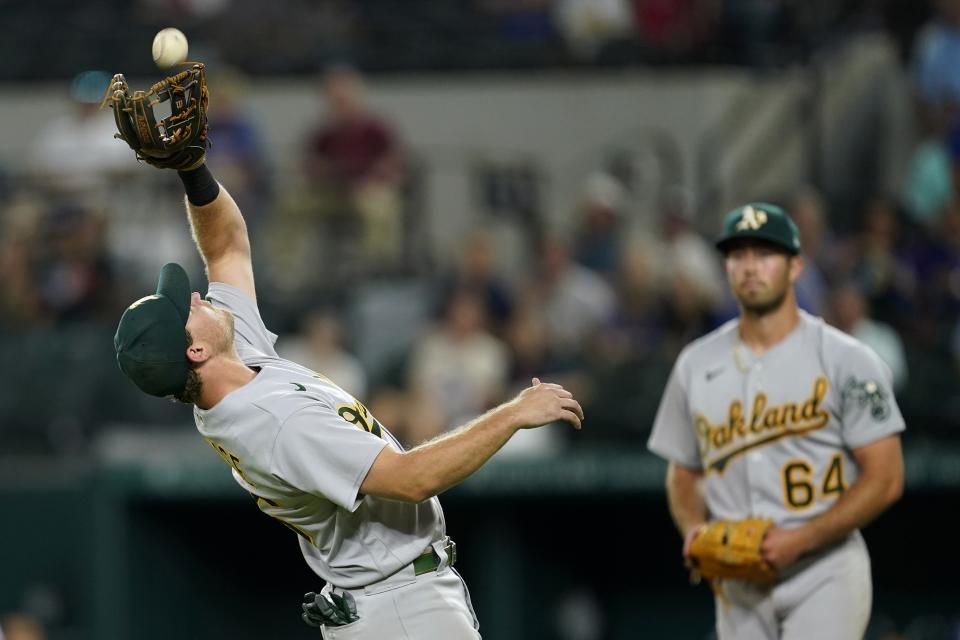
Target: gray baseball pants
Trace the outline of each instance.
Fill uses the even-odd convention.
[[[722,581],[716,600],[717,634],[721,640],[862,640],[869,620],[872,601],[872,587],[870,561],[866,546],[858,531],[839,544],[809,558],[805,558],[787,570],[785,577],[770,588],[736,580]]]
[[[355,589],[344,589],[327,585],[322,589],[323,594],[348,592],[355,598],[359,619],[353,623],[336,627],[321,627],[324,640],[367,640],[480,640],[479,626],[466,585],[457,572],[449,565],[445,554],[440,554],[443,559],[436,570],[416,576],[412,564],[378,583]]]

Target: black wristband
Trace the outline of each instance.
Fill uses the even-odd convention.
[[[205,163],[195,169],[177,172],[183,184],[186,195],[190,203],[196,206],[203,206],[215,200],[219,193],[220,187]]]

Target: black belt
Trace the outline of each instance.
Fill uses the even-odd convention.
[[[432,548],[413,561],[415,575],[420,575],[431,572],[436,570],[440,564],[441,560],[440,556]],[[457,558],[456,543],[450,540],[444,548],[448,558],[448,566],[453,566]]]

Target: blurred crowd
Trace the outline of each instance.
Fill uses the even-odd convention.
[[[926,11],[925,3],[894,0],[810,0],[801,3],[788,0],[463,0],[451,3],[422,0],[278,0],[268,3],[246,0],[93,0],[83,3],[57,2],[55,12],[27,3],[0,3],[0,20],[12,27],[0,47],[5,64],[0,70],[0,80],[34,80],[40,78],[70,78],[78,68],[109,68],[124,59],[128,76],[148,75],[155,70],[144,46],[158,29],[175,23],[191,37],[191,52],[205,60],[239,67],[258,75],[305,73],[336,59],[349,59],[373,71],[430,71],[553,68],[703,63],[775,68],[806,61],[826,37],[880,21],[906,33]],[[36,46],[50,31],[62,34],[57,47]],[[119,20],[124,30],[112,28]]]
[[[634,186],[615,159],[588,172],[567,213],[571,224],[562,233],[527,215],[519,268],[509,267],[498,237],[482,225],[462,237],[455,264],[433,263],[418,227],[424,216],[417,188],[423,177],[410,141],[366,101],[364,77],[350,66],[332,66],[323,76],[315,128],[303,132],[294,171],[280,177],[270,172],[259,129],[243,108],[244,77],[227,71],[213,77],[209,166],[242,206],[253,240],[261,308],[269,326],[281,335],[278,352],[324,373],[361,398],[407,444],[417,443],[477,415],[525,386],[533,376],[560,381],[573,390],[585,406],[589,426],[579,439],[611,444],[644,442],[673,360],[684,345],[737,314],[711,237],[724,211],[697,216],[705,207],[683,185],[663,184],[654,209],[639,210]],[[173,259],[200,273],[173,176],[140,169],[125,144],[112,138],[113,117],[98,108],[105,77],[80,75],[72,82],[73,110],[38,133],[24,172],[0,179],[0,354],[19,369],[0,389],[0,435],[11,447],[79,447],[105,423],[178,423],[186,415],[178,408],[144,401],[115,370],[111,334],[125,305],[153,287],[157,263]],[[911,430],[946,436],[960,419],[960,323],[960,64],[960,1],[942,0],[937,17],[919,35],[910,62],[921,134],[899,193],[879,193],[863,201],[836,226],[829,196],[810,184],[782,194],[751,194],[786,205],[800,227],[807,267],[797,289],[801,306],[866,342],[889,364]],[[565,431],[557,428],[516,440],[513,449],[549,452],[565,446]],[[549,3],[520,3],[535,12]],[[636,3],[654,14],[655,3]]]

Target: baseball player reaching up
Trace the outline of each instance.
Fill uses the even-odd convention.
[[[579,429],[583,416],[581,406],[564,387],[536,380],[516,397],[453,432],[406,451],[364,405],[322,375],[278,356],[273,346],[277,337],[265,327],[257,307],[249,237],[239,208],[202,162],[200,158],[144,157],[151,165],[176,167],[184,186],[189,221],[210,282],[206,297],[192,291],[185,270],[173,263],[163,266],[156,292],[132,303],[122,315],[114,341],[119,367],[144,392],[193,404],[196,428],[229,466],[236,482],[254,497],[260,509],[297,533],[305,563],[327,583],[319,594],[308,594],[303,617],[327,638],[450,640],[479,638],[479,626],[464,582],[452,567],[457,549],[446,534],[444,517],[437,495],[475,472],[519,430],[564,420]],[[135,147],[136,129],[121,129],[121,135]],[[116,102],[123,103],[125,86],[117,85]],[[128,113],[120,103],[114,107],[119,121]]]
[[[779,207],[757,202],[728,213],[717,247],[723,253],[728,282],[740,306],[740,316],[687,346],[677,359],[659,408],[648,447],[669,462],[666,483],[670,512],[684,540],[683,555],[689,564],[691,543],[710,521],[756,518],[774,521],[760,543],[760,556],[775,579],[769,583],[727,578],[716,581],[716,628],[720,640],[852,640],[862,638],[869,619],[872,597],[870,559],[859,530],[899,498],[904,484],[900,437],[905,424],[893,397],[890,371],[868,347],[797,308],[794,285],[803,268],[798,231],[790,217]]]

